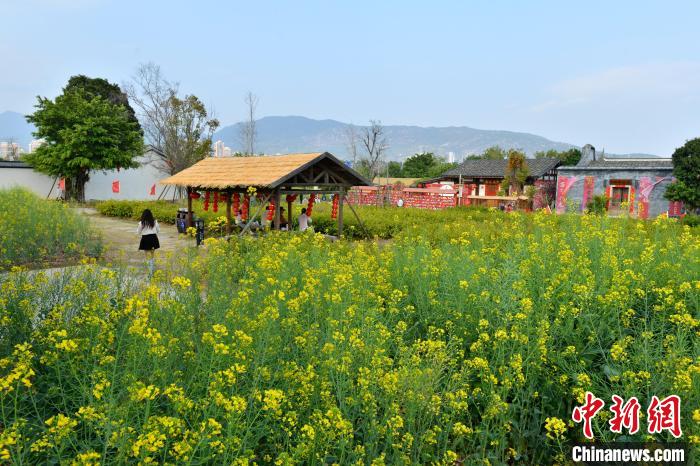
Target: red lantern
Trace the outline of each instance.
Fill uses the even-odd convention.
[[[314,203],[315,201],[315,194],[311,194],[308,202],[306,215],[310,217],[311,217]]]
[[[295,201],[298,195],[293,195],[289,194],[286,196],[286,200],[288,203],[293,202]]]
[[[242,207],[242,211],[241,216],[243,221],[249,220],[248,219],[250,204],[250,199],[249,195],[245,194],[244,199]]]
[[[268,206],[267,219],[268,221],[272,221],[274,216],[275,206],[273,202],[270,202],[270,205]]]
[[[210,192],[208,191],[205,192],[205,197],[204,201],[203,208],[204,211],[208,211],[210,200]]]
[[[331,215],[331,219],[336,219],[337,217],[339,201],[339,197],[336,193],[333,197]]]
[[[213,212],[218,212],[219,193],[214,191],[213,204],[212,208]]]
[[[192,191],[189,195],[190,198],[195,200],[200,198],[201,197],[200,193],[196,192],[197,191]]]
[[[239,193],[234,193],[233,198],[233,208],[235,213],[237,214],[240,207],[240,197]]]

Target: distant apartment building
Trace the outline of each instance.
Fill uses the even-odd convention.
[[[224,141],[218,140],[213,144],[213,148],[212,155],[214,157],[228,157],[232,155],[232,149],[224,144]]]
[[[16,142],[0,141],[0,159],[7,160],[19,160],[20,155],[22,151],[21,147]]]
[[[29,145],[29,153],[33,152],[46,142],[45,141],[44,139],[38,139],[36,140],[32,140]]]

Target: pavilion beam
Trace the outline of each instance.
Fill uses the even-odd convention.
[[[269,201],[271,197],[271,194],[268,194],[263,200],[263,201],[258,208],[254,215],[249,217],[247,222],[245,226],[240,233],[239,236],[242,236],[249,230],[252,223],[252,219],[256,218],[258,216]]]
[[[362,221],[359,216],[350,202],[347,203],[358,222],[368,238],[371,236],[368,230]]]
[[[280,205],[281,197],[280,190],[276,189],[274,192],[274,229],[279,230],[280,228]]]
[[[227,235],[231,235],[232,219],[232,211],[231,213],[232,205],[232,193],[227,191],[226,211],[227,225],[226,229],[227,233]]]
[[[193,226],[193,220],[192,203],[192,199],[191,195],[192,191],[190,187],[186,187],[187,200],[188,210],[186,219],[187,219],[186,225],[187,227],[188,228]]]

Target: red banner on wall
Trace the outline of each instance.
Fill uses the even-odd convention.
[[[586,209],[590,200],[592,200],[594,193],[595,177],[591,176],[585,176],[584,181],[583,191],[582,204],[581,209],[584,210]]]
[[[680,201],[670,201],[669,203],[668,214],[669,217],[679,217],[682,215],[683,203]]]
[[[577,177],[573,176],[569,177],[563,176],[558,177],[557,189],[556,212],[559,213],[563,213],[566,211],[566,207],[567,193],[573,184],[577,181]]]
[[[112,182],[112,192],[115,193],[119,193],[120,191],[120,182],[117,180],[116,180]]]

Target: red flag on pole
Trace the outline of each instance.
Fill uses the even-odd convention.
[[[156,184],[153,184],[150,189],[150,195],[156,195]]]
[[[58,182],[58,189],[62,191],[65,191],[65,178],[60,178]]]
[[[119,193],[120,191],[120,182],[117,180],[116,180],[112,182],[112,192],[115,193]]]

